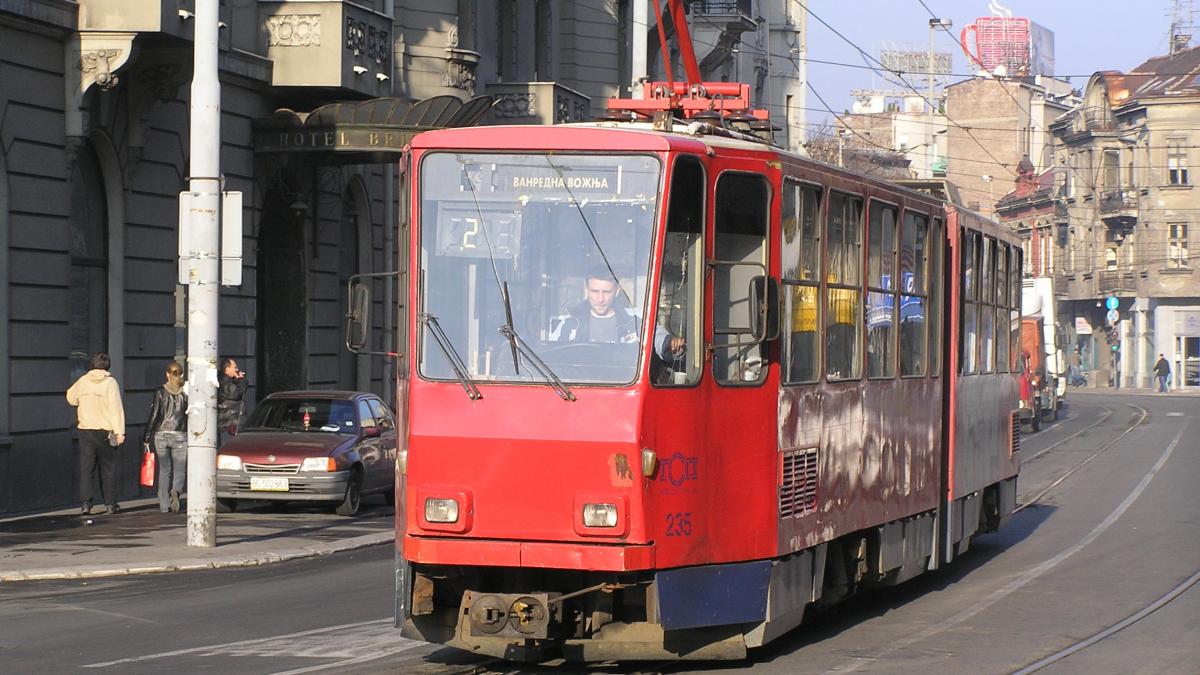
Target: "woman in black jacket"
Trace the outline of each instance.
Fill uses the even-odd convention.
[[[155,391],[143,439],[144,448],[148,449],[150,441],[154,441],[158,471],[157,482],[159,506],[162,512],[180,512],[180,495],[186,484],[187,442],[186,434],[187,416],[187,397],[183,387],[184,378],[182,365],[172,360],[166,368],[166,383]]]

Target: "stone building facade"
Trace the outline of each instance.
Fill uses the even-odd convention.
[[[1067,82],[1041,76],[1030,78],[1006,78],[976,77],[946,86],[947,161],[945,177],[959,187],[968,206],[990,216],[994,215],[996,202],[1009,192],[1017,175],[1017,167],[1026,157],[1038,173],[1045,171],[1053,162],[1053,140],[1049,134],[1050,123],[1075,106],[1075,98]]]
[[[1200,133],[1200,86],[1194,81],[1200,73],[1200,47],[1150,59],[1129,72],[1101,71],[1090,77],[1080,106],[1055,122],[1051,130],[1057,141],[1056,162],[1065,175],[1060,188],[1067,215],[1062,243],[1059,287],[1071,318],[1103,328],[1077,338],[1080,348],[1106,354],[1121,386],[1150,386],[1153,364],[1161,352],[1171,362],[1174,388],[1200,388],[1200,281],[1188,246],[1200,227],[1200,204],[1196,192],[1197,177],[1189,168]],[[1110,297],[1118,298],[1118,321],[1110,332],[1104,303]]]
[[[395,160],[406,136],[381,134],[385,147],[338,147],[338,123],[402,114],[426,98],[449,95],[463,102],[485,93],[498,99],[484,123],[545,123],[590,120],[634,78],[633,45],[657,51],[657,42],[636,41],[633,0],[262,0],[220,4],[221,167],[227,189],[244,193],[243,282],[220,293],[219,352],[237,359],[250,378],[249,406],[270,392],[298,388],[370,389],[391,400],[393,363],[381,357],[353,356],[341,346],[346,281],[351,274],[396,271],[400,218]],[[132,0],[0,0],[0,401],[0,514],[75,504],[80,486],[73,413],[62,394],[96,351],[108,351],[123,389],[131,439],[139,439],[151,398],[169,359],[183,359],[186,348],[186,287],[177,284],[178,193],[187,186],[193,5]],[[390,342],[395,295],[380,281],[373,339],[379,346]],[[137,496],[137,441],[123,449],[120,499]],[[758,31],[768,31],[755,4],[732,2],[732,10],[749,13]],[[656,31],[652,21],[637,30]]]

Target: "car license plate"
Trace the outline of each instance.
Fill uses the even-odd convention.
[[[250,479],[250,489],[258,491],[289,491],[289,482],[287,477],[252,477]]]

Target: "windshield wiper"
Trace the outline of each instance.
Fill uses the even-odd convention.
[[[577,401],[576,397],[563,382],[553,371],[527,344],[516,332],[510,324],[499,327],[499,332],[507,338],[510,342],[542,375],[563,400],[570,401]]]
[[[450,364],[452,369],[471,400],[480,400],[483,396],[467,373],[467,369],[461,358],[441,328],[436,316],[428,313],[423,313],[418,316],[422,323],[427,327]]]

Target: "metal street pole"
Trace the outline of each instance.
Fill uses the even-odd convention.
[[[187,363],[189,406],[188,411],[187,546],[216,547],[215,505],[217,416],[219,261],[221,187],[219,154],[220,134],[220,87],[218,77],[218,0],[195,0],[194,31],[194,68],[190,94],[190,212],[180,231],[188,261]]]
[[[927,152],[927,163],[926,168],[927,178],[933,178],[933,167],[936,156],[936,136],[933,125],[934,110],[936,106],[934,76],[935,60],[934,62],[935,31],[941,28],[949,28],[952,24],[949,19],[932,18],[928,20],[929,30],[929,41],[927,67],[928,98],[926,112],[926,134],[928,143]]]

